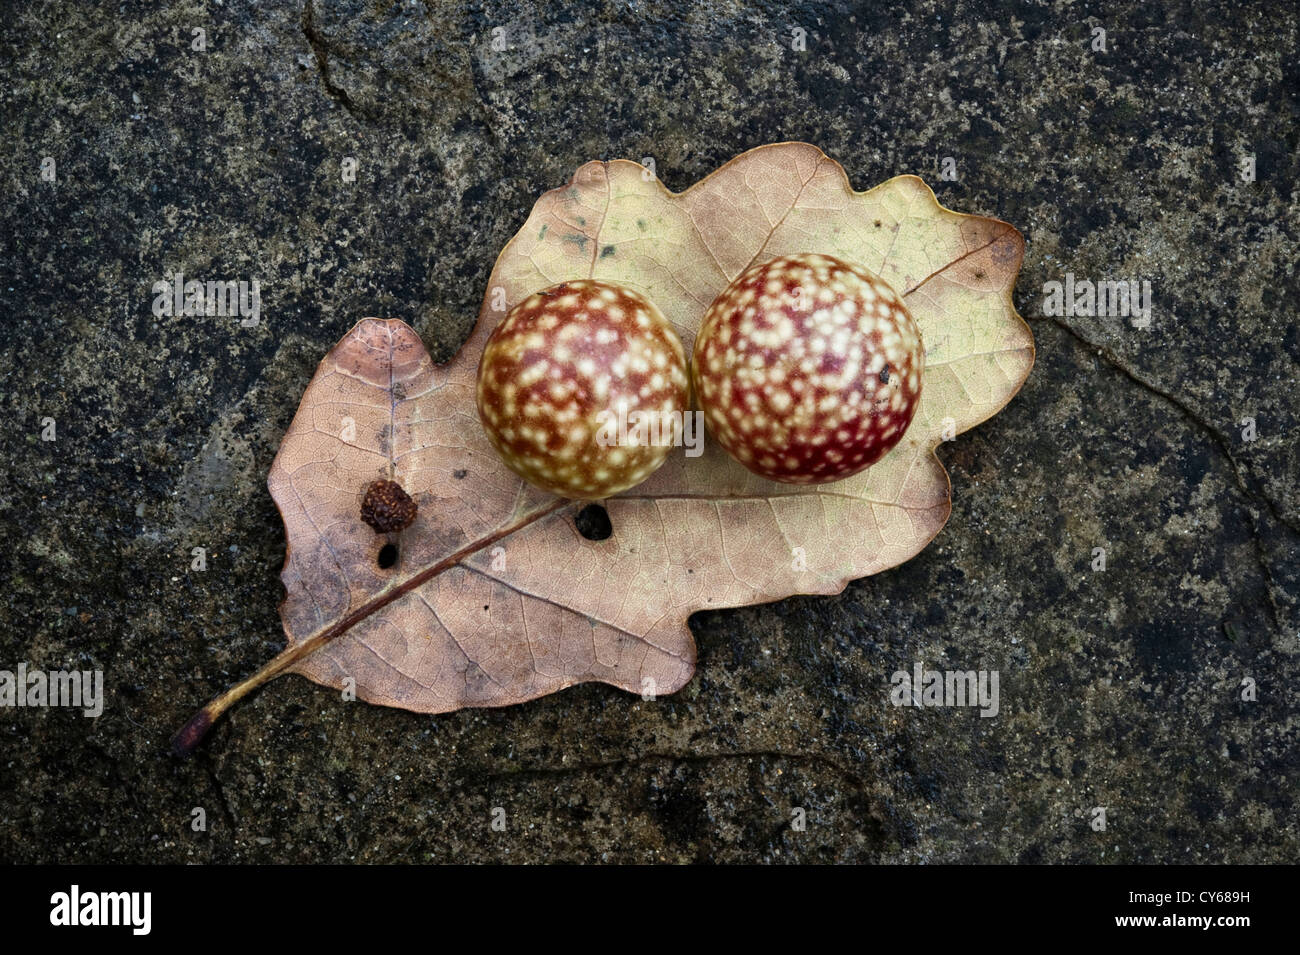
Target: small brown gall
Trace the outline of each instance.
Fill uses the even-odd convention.
[[[398,483],[390,480],[377,480],[368,487],[361,506],[361,519],[379,534],[398,532],[410,526],[417,514],[417,504],[403,489]]]

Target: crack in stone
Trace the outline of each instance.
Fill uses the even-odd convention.
[[[1278,522],[1293,534],[1300,535],[1300,527],[1284,515],[1272,500],[1262,493],[1254,490],[1248,485],[1243,474],[1243,467],[1234,456],[1226,439],[1203,417],[1189,405],[1171,393],[1143,378],[1124,364],[1111,348],[1092,341],[1057,316],[1035,317],[1030,319],[1036,322],[1049,321],[1064,331],[1079,344],[1101,356],[1107,363],[1141,388],[1163,399],[1181,412],[1183,416],[1209,435],[1230,466],[1238,489],[1247,500],[1261,502]],[[1273,623],[1278,633],[1284,635],[1289,631],[1283,620],[1284,614],[1274,592],[1278,588],[1261,541],[1259,524],[1254,509],[1248,505],[1243,508],[1248,520],[1256,561],[1264,578],[1265,594],[1272,613]]]
[[[468,71],[475,107],[489,135],[504,155],[507,151],[506,145],[494,121],[495,117],[479,84],[479,78],[471,55]]]
[[[651,752],[629,757],[601,762],[581,763],[570,766],[538,766],[498,772],[479,773],[456,780],[453,786],[458,789],[483,781],[519,781],[599,772],[605,770],[630,768],[653,762],[663,762],[699,765],[717,761],[758,758],[780,759],[790,761],[825,765],[852,784],[858,793],[870,800],[871,795],[864,780],[833,758],[823,753],[795,753],[777,750],[756,750],[694,754]],[[399,858],[406,853],[419,837],[418,833],[404,845]],[[779,826],[777,832],[783,831],[785,827]]]
[[[492,780],[523,780],[537,777],[558,776],[636,767],[651,762],[664,762],[690,764],[703,764],[716,761],[763,758],[818,764],[829,767],[842,777],[850,781],[860,793],[868,793],[867,782],[832,757],[822,753],[799,753],[776,750],[753,750],[696,754],[680,753],[649,752],[621,759],[577,764],[570,766],[542,766],[482,774],[474,778]]]
[[[323,86],[329,96],[341,105],[354,118],[364,122],[376,123],[378,119],[369,110],[356,104],[346,90],[334,83],[330,77],[329,54],[326,36],[315,26],[315,8],[313,0],[305,0],[301,22],[302,31],[312,51]]]
[[[305,0],[300,28],[310,47],[324,88],[329,96],[345,108],[349,114],[360,121],[380,126],[384,119],[383,112],[359,103],[332,79],[330,61],[331,47],[330,39],[316,26],[315,0]],[[450,87],[468,95],[488,135],[500,150],[505,150],[506,146],[498,129],[496,120],[480,88],[471,57],[467,64],[468,84],[459,74],[439,68],[433,72]]]
[[[231,844],[233,845],[236,828],[235,815],[231,809],[224,791],[224,787],[219,775],[214,769],[208,756],[204,754],[200,759],[201,764],[207,775],[215,791],[222,817],[230,832]]]
[[[1273,500],[1263,493],[1253,489],[1247,484],[1242,472],[1244,467],[1233,454],[1227,441],[1214,426],[1189,405],[1177,396],[1146,380],[1124,364],[1118,356],[1107,346],[1091,341],[1057,316],[1043,318],[1033,317],[1032,321],[1050,321],[1065,331],[1077,341],[1101,355],[1110,364],[1132,381],[1144,389],[1164,399],[1178,409],[1183,415],[1209,434],[1223,455],[1231,464],[1238,487],[1244,495],[1263,504],[1274,518],[1296,535],[1300,535],[1300,524],[1285,515]]]

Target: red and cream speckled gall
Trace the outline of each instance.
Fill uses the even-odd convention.
[[[480,362],[477,385],[477,408],[488,438],[509,467],[532,484],[563,497],[596,500],[640,484],[665,461],[689,402],[689,381],[685,351],[677,333],[649,299],[629,288],[593,280],[574,280],[544,289],[518,303],[489,337]],[[654,428],[609,427],[619,421],[656,421]]]
[[[872,465],[901,440],[920,402],[924,354],[920,332],[898,294],[882,279],[862,267],[822,254],[786,255],[747,269],[714,301],[705,316],[695,345],[692,372],[696,394],[714,439],[750,470],[771,480],[815,485],[845,478]]]

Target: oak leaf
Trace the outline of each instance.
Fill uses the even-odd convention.
[[[902,175],[863,193],[853,191],[842,168],[811,144],[781,143],[748,151],[683,193],[671,193],[646,169],[631,161],[588,162],[567,186],[545,193],[496,261],[475,330],[456,358],[435,366],[415,331],[397,320],[364,319],[325,357],[310,384],[270,471],[268,486],[284,520],[288,549],[282,576],[287,595],[281,609],[289,646],[263,670],[206,706],[176,737],[177,751],[190,750],[222,711],[250,689],[283,672],[293,672],[375,703],[430,713],[518,703],[585,681],[602,681],[636,693],[671,694],[692,678],[697,652],[686,621],[694,610],[768,602],[791,594],[837,594],[847,582],[901,564],[927,546],[950,516],[950,484],[934,448],[996,413],[1020,388],[1033,364],[1033,338],[1011,302],[1025,243],[1010,224],[944,209],[920,178]],[[477,419],[473,389],[486,338],[510,307],[535,291],[568,279],[593,278],[629,285],[648,296],[677,328],[689,355],[702,314],[729,282],[753,263],[799,252],[821,252],[864,265],[900,292],[923,335],[925,362],[921,404],[905,437],[884,459],[855,477],[814,487],[772,483],[751,473],[706,438],[698,458],[677,450],[648,481],[605,502],[614,533],[604,540],[588,540],[574,526],[583,503],[557,499],[524,483],[497,458]],[[358,517],[367,486],[384,479],[398,482],[419,506],[415,522],[398,534],[378,535]]]

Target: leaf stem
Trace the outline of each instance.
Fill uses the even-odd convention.
[[[527,514],[483,539],[469,544],[403,581],[390,586],[338,621],[288,646],[264,666],[245,680],[233,686],[201,708],[172,738],[172,752],[181,758],[190,755],[214,724],[231,706],[253,690],[288,671],[295,663],[352,629],[357,623],[471,555],[571,503],[569,499],[559,498],[538,511]]]

